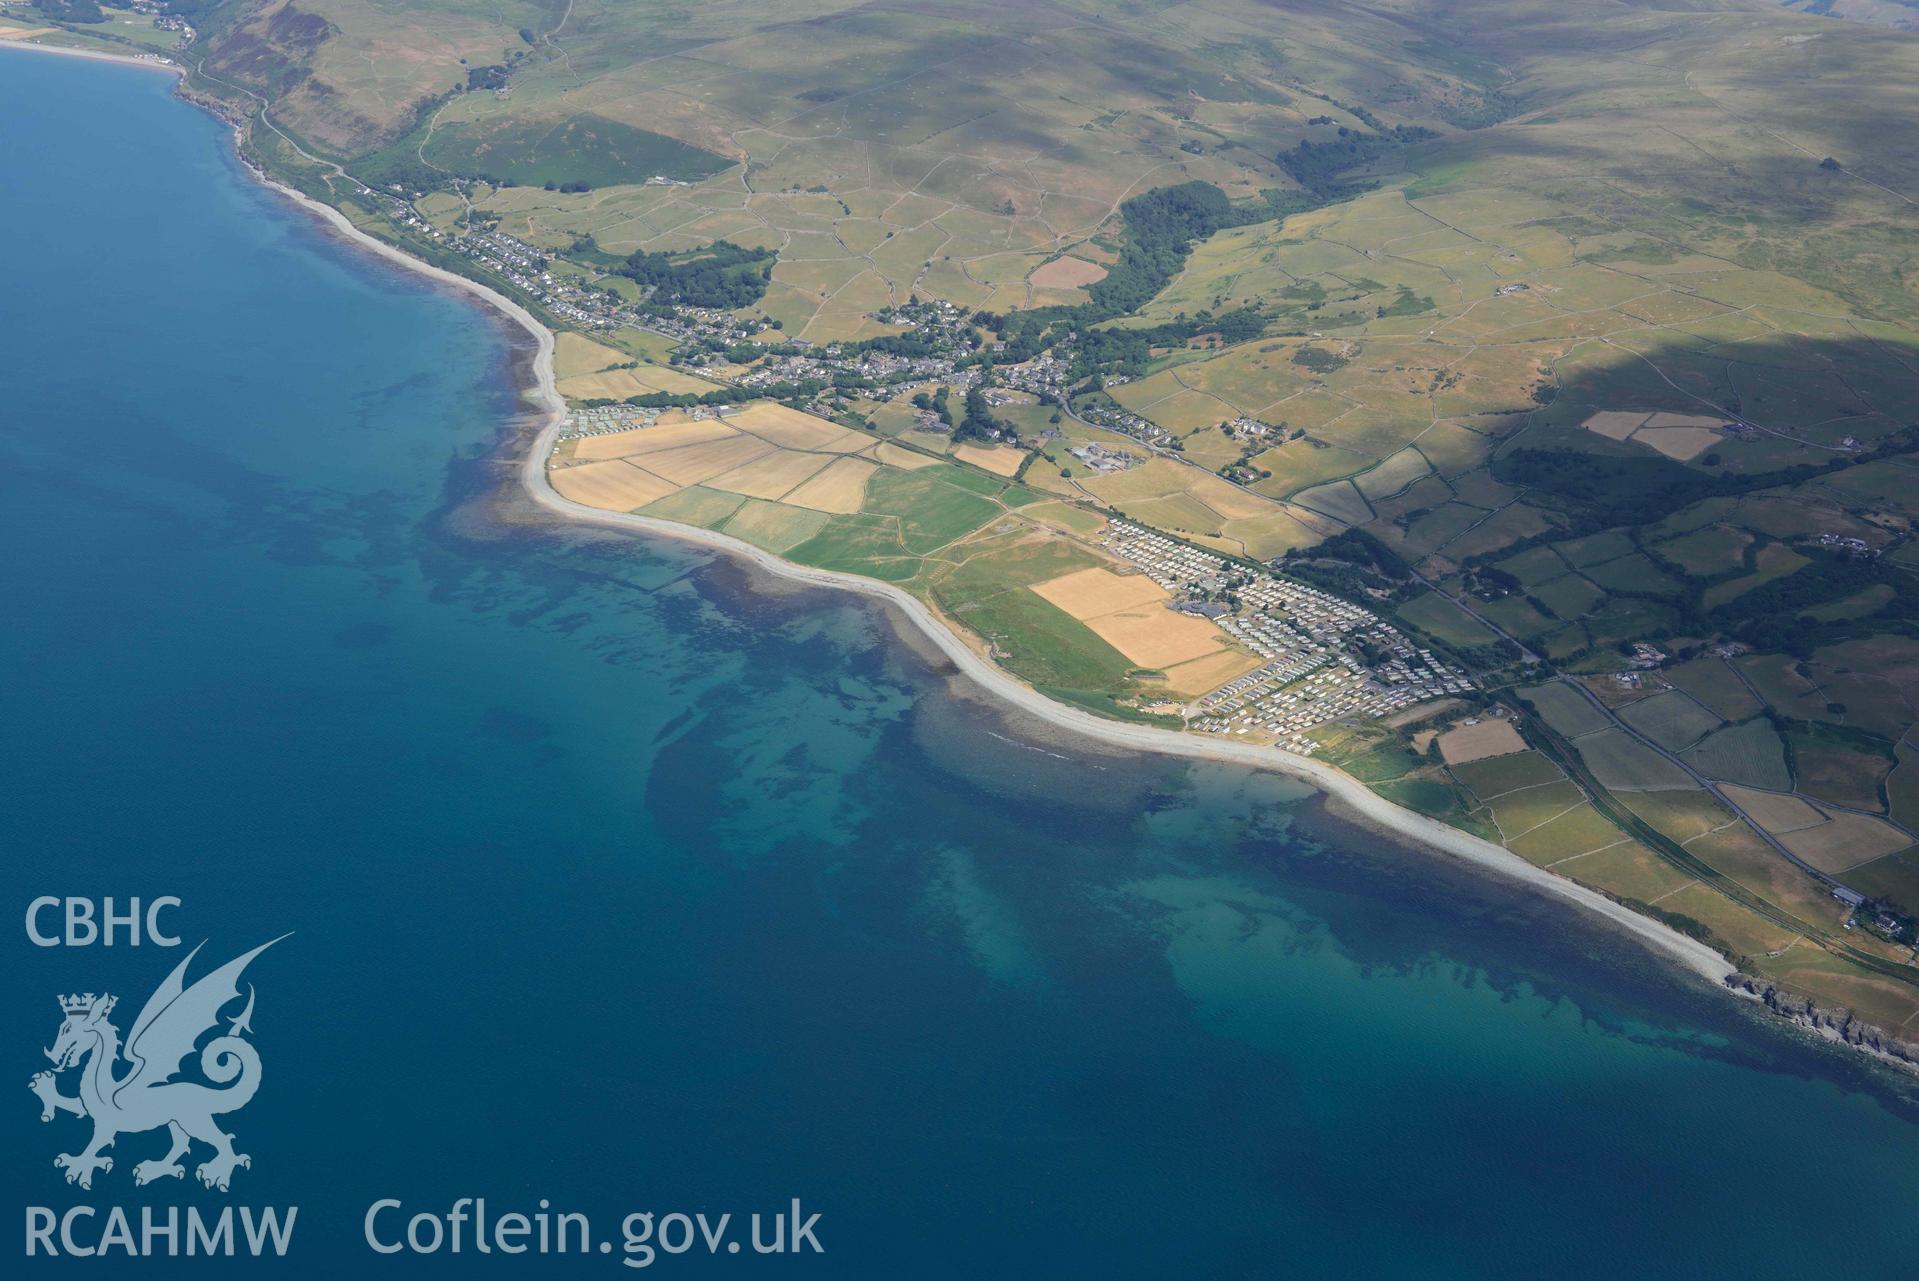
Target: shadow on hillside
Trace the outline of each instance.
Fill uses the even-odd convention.
[[[1635,351],[1621,345],[1583,348],[1559,363],[1557,385],[1541,392],[1550,401],[1534,414],[1535,424],[1577,427],[1596,411],[1657,411],[1719,419],[1743,429],[1741,435],[1801,440],[1811,451],[1838,450],[1849,436],[1869,448],[1919,421],[1919,334],[1911,342],[1783,334],[1731,342],[1717,341],[1711,334],[1672,326],[1667,340]],[[1711,330],[1710,319],[1694,329]]]

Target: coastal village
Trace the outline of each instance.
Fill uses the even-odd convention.
[[[1048,399],[1067,395],[1069,365],[1052,351],[1015,364],[993,364],[996,344],[981,339],[970,313],[944,300],[918,300],[884,310],[880,319],[924,340],[932,354],[905,354],[858,343],[819,343],[775,335],[766,322],[747,319],[733,311],[675,304],[636,306],[591,279],[555,272],[548,252],[494,228],[451,237],[435,228],[402,196],[368,191],[393,220],[414,233],[441,242],[531,298],[553,315],[591,332],[627,328],[649,331],[683,345],[673,362],[718,383],[749,389],[818,384],[821,412],[831,412],[839,391],[856,391],[880,402],[898,399],[936,385],[961,395],[990,377],[1001,395],[1009,389]],[[732,367],[725,354],[742,344],[758,344],[770,357],[745,371]],[[1148,441],[1163,434],[1150,423],[1132,416],[1121,428]]]
[[[1210,619],[1239,647],[1264,661],[1180,709],[1191,729],[1272,744],[1309,757],[1321,748],[1309,731],[1329,723],[1390,718],[1420,704],[1473,692],[1472,678],[1366,608],[1270,572],[1190,547],[1149,528],[1113,518],[1099,540],[1106,550],[1138,567],[1172,595],[1172,610]],[[676,363],[714,381],[749,389],[797,384],[858,385],[867,397],[884,402],[938,386],[960,395],[992,377],[989,404],[1023,393],[1063,405],[1068,392],[1068,363],[1052,350],[1011,366],[974,361],[992,347],[982,344],[967,313],[940,299],[889,308],[883,319],[929,338],[934,355],[906,355],[849,344],[788,341],[780,353],[742,373],[729,368],[720,351],[765,332],[732,312],[680,306],[639,311],[592,285],[556,276],[542,250],[494,229],[456,239],[455,248],[532,295],[547,309],[590,330],[641,327],[681,343]],[[559,442],[644,429],[661,420],[661,409],[615,404],[572,405]],[[1142,455],[1162,452],[1168,433],[1141,415],[1092,406],[1085,419],[1139,441]],[[1131,452],[1093,443],[1068,451],[1095,475],[1124,471],[1144,461]],[[675,423],[728,419],[735,405],[698,406],[671,415]],[[1266,434],[1266,424],[1245,420],[1228,425],[1236,437]],[[921,426],[936,431],[941,424],[930,411],[920,411]],[[398,215],[427,228],[409,206]],[[830,415],[833,405],[817,402],[815,412]]]

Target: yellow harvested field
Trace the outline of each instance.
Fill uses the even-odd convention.
[[[1179,613],[1156,603],[1131,607],[1084,620],[1085,625],[1134,663],[1146,668],[1162,670],[1230,649],[1230,639],[1215,624],[1201,617]]]
[[[642,428],[583,437],[574,442],[573,458],[594,461],[639,455],[738,435],[715,420]]]
[[[1272,515],[1280,509],[1274,501],[1240,488],[1221,478],[1195,470],[1187,492],[1229,520]]]
[[[1775,835],[1807,828],[1825,821],[1827,816],[1797,796],[1765,791],[1732,784],[1720,784],[1723,793],[1765,830]]]
[[[1180,664],[1217,657],[1251,658],[1234,648],[1229,637],[1209,620],[1166,608],[1167,593],[1145,575],[1121,575],[1097,566],[1065,575],[1031,586],[1031,591],[1084,624],[1139,666],[1164,671]],[[1212,669],[1197,669],[1176,688],[1208,677]],[[1211,689],[1230,676],[1205,687]],[[1243,671],[1258,665],[1255,659]]]
[[[881,463],[904,470],[914,470],[922,467],[934,465],[938,460],[912,450],[906,449],[890,442],[880,442],[874,450],[872,455]]]
[[[1106,518],[1093,511],[1062,501],[1047,501],[1021,507],[1018,512],[1021,519],[1059,531],[1083,537],[1098,536],[1107,526]]]
[[[569,331],[561,331],[556,335],[554,361],[556,379],[563,381],[580,375],[596,373],[615,365],[629,363],[633,358],[622,351],[596,343],[582,335]]]
[[[718,385],[708,380],[683,373],[667,366],[642,362],[636,370],[631,371],[638,380],[650,387],[666,393],[699,395],[716,389]]]
[[[1203,504],[1205,511],[1193,510],[1184,527],[1203,533],[1237,520],[1263,520],[1287,516],[1289,511],[1278,502],[1235,486],[1212,473],[1165,458],[1155,458],[1127,470],[1083,480],[1085,490],[1149,524],[1181,526],[1168,512],[1145,505],[1155,500],[1174,498]],[[1220,525],[1211,524],[1206,512],[1216,513]],[[1235,545],[1231,549],[1236,555],[1244,549]],[[1306,540],[1315,542],[1325,535],[1321,534]]]
[[[614,370],[579,375],[559,381],[555,386],[567,400],[578,401],[602,399],[623,400],[631,396],[642,395],[654,390],[633,377],[631,371]]]
[[[1125,470],[1091,478],[1083,482],[1085,488],[1110,504],[1117,505],[1133,500],[1147,499],[1182,492],[1190,485],[1193,470],[1164,458],[1153,458],[1140,465]]]
[[[1316,526],[1301,517],[1304,508],[1275,508],[1270,515],[1227,522],[1221,538],[1196,537],[1195,541],[1221,549],[1235,555],[1244,554],[1259,559],[1269,559],[1295,547],[1311,546],[1324,540],[1334,527]]]
[[[585,462],[604,461],[623,457],[637,452],[641,436],[651,436],[651,431],[644,428],[586,436],[571,442],[570,457]]]
[[[54,33],[59,29],[52,27],[36,27],[32,28],[0,28],[0,40],[10,40],[25,39]]]
[[[1822,824],[1781,835],[1780,843],[1811,865],[1829,873],[1837,873],[1905,848],[1911,844],[1902,832],[1881,820],[1862,815],[1840,813]]]
[[[678,485],[702,484],[709,479],[727,472],[774,451],[773,446],[753,437],[736,435],[729,438],[646,455],[646,467]]]
[[[644,455],[678,449],[686,446],[730,439],[747,439],[716,419],[699,421],[680,421],[669,424],[663,423],[649,429],[642,429],[631,453],[635,455]]]
[[[878,467],[857,458],[848,457],[834,460],[822,471],[786,495],[784,501],[789,504],[828,513],[849,514],[858,512],[862,506],[868,482]]]
[[[1635,433],[1632,440],[1648,445],[1668,457],[1681,461],[1689,461],[1722,440],[1716,431],[1701,427],[1644,427]]]
[[[1099,566],[1077,571],[1033,585],[1031,590],[1075,619],[1082,621],[1123,608],[1165,601],[1168,593],[1150,578],[1142,574],[1121,575]]]
[[[1165,670],[1167,687],[1174,692],[1194,696],[1205,694],[1258,667],[1262,661],[1256,656],[1237,650],[1226,650],[1179,664]]]
[[[1459,764],[1528,750],[1528,746],[1510,722],[1503,719],[1484,719],[1473,725],[1451,729],[1438,737],[1437,742],[1446,764]]]
[[[636,369],[613,369],[578,375],[559,381],[556,386],[563,396],[572,400],[621,400],[654,392],[697,395],[714,390],[717,385],[663,366],[643,364]]]
[[[982,447],[968,443],[956,446],[953,452],[957,459],[1001,476],[1010,478],[1017,473],[1026,456],[1023,451],[1001,445]]]
[[[1075,257],[1067,256],[1051,261],[1034,270],[1028,277],[1030,284],[1043,289],[1069,289],[1082,288],[1105,278],[1108,272],[1104,266]]]
[[[1588,430],[1614,440],[1623,441],[1629,438],[1645,421],[1648,415],[1642,412],[1602,411],[1591,415],[1582,425]]]
[[[785,448],[844,453],[855,452],[873,443],[873,438],[813,415],[771,402],[758,402],[728,416],[727,422]]]
[[[676,491],[675,485],[621,459],[553,469],[548,474],[553,489],[572,502],[612,511],[631,511]]]
[[[822,455],[788,451],[777,451],[704,482],[709,487],[764,499],[777,500],[824,468],[832,460]]]
[[[1653,413],[1645,423],[1646,428],[1661,429],[1694,428],[1710,428],[1722,425],[1726,420],[1719,417],[1688,415],[1667,412]]]

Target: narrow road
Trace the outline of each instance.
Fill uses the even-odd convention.
[[[1617,727],[1680,769],[1700,787],[1733,812],[1757,835],[1782,857],[1818,882],[1831,889],[1842,890],[1849,894],[1860,894],[1831,875],[1805,862],[1749,816],[1741,807],[1726,796],[1718,784],[1704,776],[1679,757],[1641,733],[1617,715],[1582,682],[1561,677],[1558,682],[1575,690],[1610,720]]]

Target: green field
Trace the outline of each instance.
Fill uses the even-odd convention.
[[[971,597],[939,593],[941,603],[972,630],[1003,647],[1007,667],[1036,686],[1081,690],[1126,689],[1131,664],[1083,625],[1028,591],[1002,590]]]
[[[1689,575],[1704,578],[1735,572],[1744,566],[1744,553],[1752,542],[1751,536],[1738,529],[1726,526],[1710,526],[1659,545],[1657,550],[1662,557],[1676,563]]]
[[[550,125],[513,120],[444,124],[437,127],[421,149],[427,163],[458,174],[528,186],[579,184],[596,188],[643,183],[656,174],[682,180],[698,180],[732,167],[732,161],[677,140],[601,117],[583,115]]]
[[[749,499],[718,526],[722,531],[770,551],[783,553],[788,552],[818,535],[828,524],[829,518],[825,514],[758,499]]]
[[[1764,704],[1722,659],[1703,657],[1668,668],[1662,674],[1666,680],[1695,699],[1712,713],[1727,721],[1743,720],[1764,711]]]
[[[1693,788],[1693,784],[1684,771],[1619,729],[1608,729],[1579,738],[1576,745],[1587,766],[1606,788],[1622,791],[1652,791]]]
[[[1537,752],[1520,752],[1448,767],[1455,778],[1482,799],[1554,782],[1565,777],[1558,767]]]
[[[1792,773],[1787,767],[1783,745],[1777,732],[1764,719],[1755,719],[1711,735],[1682,755],[1692,767],[1712,779],[1775,791],[1789,791],[1793,785]]]
[[[1582,804],[1508,841],[1509,849],[1533,862],[1548,865],[1563,859],[1575,857],[1621,843],[1626,839],[1619,829],[1589,805]]]
[[[1684,693],[1669,691],[1633,703],[1619,713],[1623,720],[1667,750],[1676,751],[1692,744],[1720,726],[1721,719]]]
[[[1518,694],[1532,703],[1540,716],[1555,732],[1570,738],[1606,729],[1612,722],[1583,695],[1563,684],[1554,683],[1520,688]]]
[[[853,515],[836,518],[814,537],[794,547],[789,554],[790,558],[804,564],[840,572],[863,574],[889,581],[900,582],[915,578],[923,568],[922,558],[909,552],[903,547],[897,522],[886,517]]]
[[[1785,736],[1800,789],[1808,795],[1860,809],[1884,810],[1880,786],[1892,771],[1897,759],[1892,745],[1865,732],[1814,723],[1795,727]]]
[[[1885,786],[1890,802],[1890,812],[1894,819],[1909,827],[1919,824],[1919,752],[1903,742],[1897,749],[1897,766],[1886,779]]]
[[[1571,781],[1561,780],[1515,791],[1485,803],[1502,834],[1508,840],[1533,830],[1582,804],[1585,796]]]
[[[1676,842],[1684,844],[1735,821],[1732,812],[1703,790],[1622,793],[1619,799],[1624,806],[1644,820],[1657,831]]]
[[[1495,639],[1494,634],[1443,596],[1435,592],[1426,594],[1403,606],[1398,611],[1401,618],[1410,625],[1426,632],[1451,645],[1466,646],[1485,644]]]
[[[712,529],[741,506],[745,500],[739,495],[692,485],[642,508],[642,514]]]
[[[928,554],[981,526],[1003,510],[976,492],[971,477],[959,469],[942,465],[906,472],[885,468],[871,481],[862,512],[893,517],[898,526],[898,540],[908,554]]]

